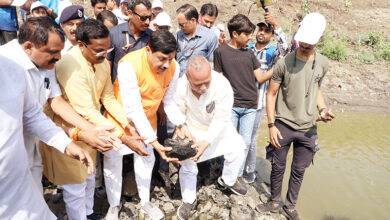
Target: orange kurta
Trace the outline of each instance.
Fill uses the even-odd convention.
[[[140,90],[141,101],[145,114],[153,129],[153,130],[157,130],[157,111],[162,100],[173,78],[175,71],[176,65],[176,61],[174,60],[168,69],[163,73],[158,73],[153,70],[148,61],[146,51],[144,47],[142,49],[132,52],[123,57],[119,62],[127,61],[131,63],[135,72]],[[118,76],[114,84],[114,90],[115,96],[120,103],[122,104],[118,79]],[[110,114],[106,112],[106,117],[114,123],[119,126],[120,125]],[[124,132],[128,135],[130,135],[130,133],[127,129],[125,130],[121,127]],[[132,97],[125,97],[130,99]]]

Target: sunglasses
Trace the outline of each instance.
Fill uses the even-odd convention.
[[[148,16],[144,16],[139,14],[134,11],[133,12],[132,10],[133,14],[137,15],[140,19],[141,21],[145,21],[149,19],[149,21],[151,21],[152,15]]]
[[[178,23],[179,27],[184,28],[184,26],[190,21],[187,21],[183,23]]]

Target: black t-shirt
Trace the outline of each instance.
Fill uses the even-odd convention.
[[[214,51],[214,67],[215,71],[219,72],[223,72],[224,76],[228,79],[233,89],[234,93],[234,102],[233,106],[238,107],[256,109],[258,102],[258,91],[256,85],[256,79],[254,74],[254,70],[260,68],[260,63],[254,55],[252,51],[247,49],[234,49],[226,44],[219,47]]]

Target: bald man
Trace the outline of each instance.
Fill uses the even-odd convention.
[[[174,98],[175,102],[181,111],[181,115],[176,116],[182,120],[183,124],[180,128],[176,128],[176,135],[181,137],[186,136],[193,139],[195,143],[193,146],[197,149],[197,153],[194,157],[181,162],[182,165],[179,172],[181,191],[183,202],[177,212],[178,219],[188,219],[192,210],[196,204],[196,186],[198,170],[196,163],[204,161],[224,155],[224,167],[222,175],[217,181],[220,185],[229,189],[234,193],[240,195],[245,195],[247,191],[247,187],[237,181],[238,171],[244,159],[244,153],[245,143],[234,127],[231,120],[231,110],[233,103],[233,91],[230,84],[224,76],[212,70],[208,61],[203,56],[193,56],[188,62],[186,66],[186,75],[179,79]]]

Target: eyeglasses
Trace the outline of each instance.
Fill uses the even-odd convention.
[[[132,11],[133,13],[139,17],[141,21],[145,21],[149,19],[149,21],[151,21],[152,15],[148,16],[144,16],[139,14],[134,11]]]
[[[100,57],[105,55],[106,54],[111,53],[109,52],[113,51],[114,47],[110,48],[111,49],[104,50],[97,52],[92,49],[89,48],[88,45],[83,42],[82,42],[85,46],[85,47],[94,53],[96,57]]]
[[[189,21],[184,22],[186,23],[178,23],[179,27],[184,28],[184,27]]]

